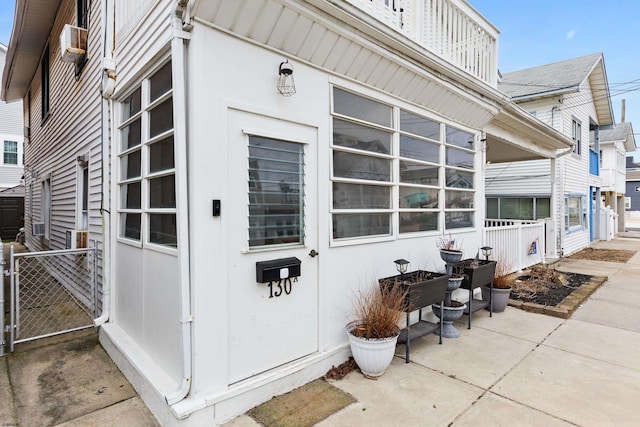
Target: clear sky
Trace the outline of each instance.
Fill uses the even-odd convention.
[[[615,120],[621,122],[621,100],[626,98],[626,120],[632,123],[640,147],[640,0],[470,0],[469,3],[501,31],[499,42],[499,68],[503,73],[600,52],[604,55]],[[0,43],[8,45],[13,19],[14,0],[0,0]],[[640,161],[640,152],[635,153],[636,160]]]
[[[603,53],[616,124],[621,121],[621,100],[626,99],[625,121],[632,123],[637,143],[640,147],[640,0],[471,0],[468,2],[500,30],[499,45],[499,69],[503,73],[596,53]],[[640,151],[633,155],[640,161]]]

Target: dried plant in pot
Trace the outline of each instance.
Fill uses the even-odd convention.
[[[510,296],[515,278],[515,276],[512,272],[511,265],[502,259],[498,259],[496,263],[495,272],[495,276],[493,280],[493,290],[488,286],[482,286],[481,289],[483,301],[492,302],[492,312],[503,312],[507,307]],[[491,299],[489,295],[491,292]]]
[[[393,358],[400,329],[398,325],[402,319],[407,302],[406,299],[408,290],[400,286],[372,286],[367,289],[357,291],[353,301],[353,314],[354,320],[347,325],[347,331],[353,356],[364,376],[375,377],[382,375],[390,364]]]
[[[451,233],[447,236],[439,237],[435,244],[440,251],[440,255],[442,260],[447,264],[453,265],[462,259],[463,254],[461,249],[461,241],[452,238]]]

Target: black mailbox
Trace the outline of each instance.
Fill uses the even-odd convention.
[[[300,276],[300,269],[301,261],[295,257],[290,257],[288,258],[284,258],[273,260],[256,262],[256,281],[259,283],[265,283]]]

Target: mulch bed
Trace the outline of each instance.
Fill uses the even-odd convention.
[[[581,259],[601,261],[622,263],[626,263],[636,252],[631,250],[602,249],[586,248],[568,257],[570,259]]]
[[[553,269],[541,266],[534,266],[526,274],[519,277],[513,287],[510,298],[520,301],[527,302],[531,302],[547,306],[555,306],[562,302],[564,299],[583,284],[589,282],[593,276],[574,273],[561,273]]]

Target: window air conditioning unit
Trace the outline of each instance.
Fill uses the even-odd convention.
[[[45,234],[45,223],[43,222],[36,222],[32,223],[32,232],[33,236],[44,236]]]
[[[66,24],[64,27],[60,36],[61,53],[63,62],[77,63],[87,52],[87,37],[88,33],[86,29],[73,26]]]
[[[87,240],[88,232],[85,230],[66,230],[66,249],[78,249],[87,247]]]

